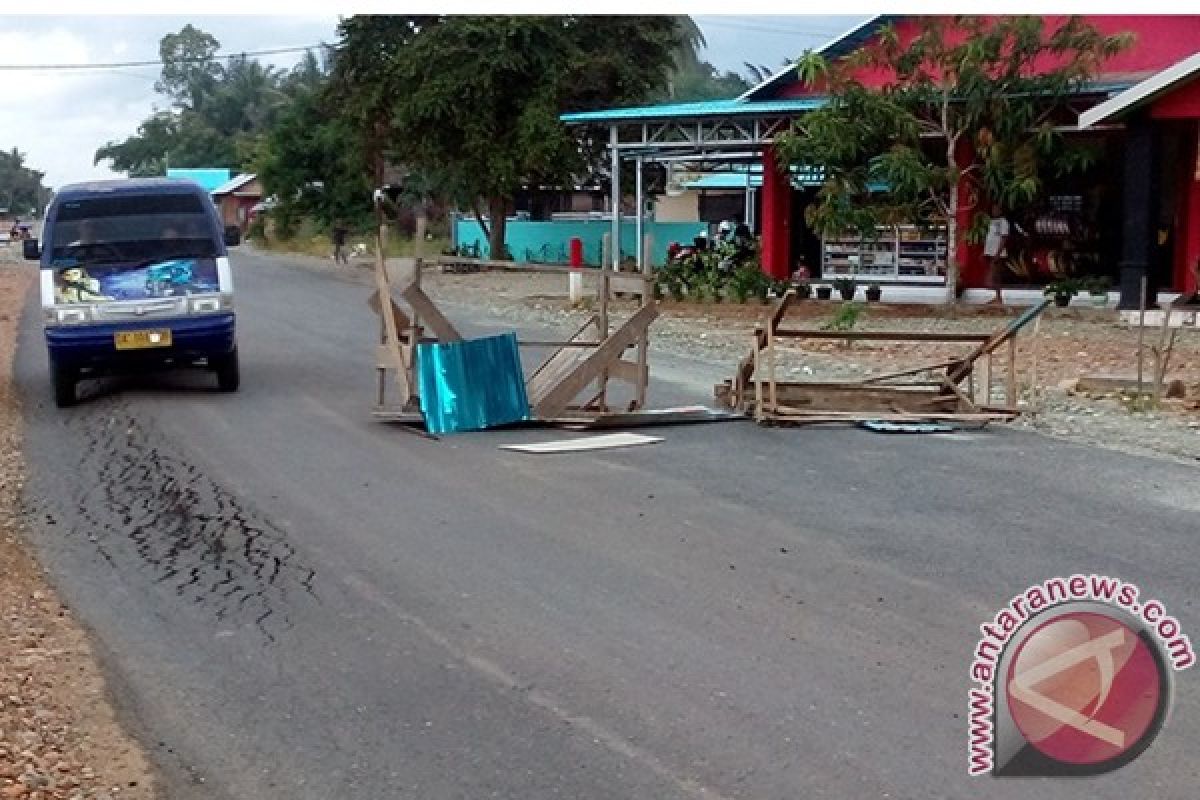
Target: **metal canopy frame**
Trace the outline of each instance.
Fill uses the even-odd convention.
[[[771,112],[758,114],[719,115],[689,119],[665,119],[636,122],[613,122],[608,124],[612,180],[610,269],[620,270],[621,181],[620,170],[623,161],[633,161],[636,165],[635,199],[637,211],[635,221],[636,263],[640,272],[648,272],[650,266],[645,254],[644,231],[645,203],[642,168],[645,163],[690,163],[701,171],[718,171],[736,164],[761,162],[763,151],[788,129],[798,114]],[[747,174],[747,222],[753,222],[749,199],[753,191]]]

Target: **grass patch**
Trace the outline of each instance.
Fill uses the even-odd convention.
[[[318,231],[312,222],[304,221],[298,228],[293,236],[285,240],[273,235],[265,243],[256,239],[257,246],[272,252],[287,254],[301,254],[329,259],[333,253],[332,240],[328,233]],[[387,258],[408,257],[414,255],[414,239],[393,233],[388,236],[386,251]],[[375,234],[371,233],[353,233],[347,236],[347,249],[351,254],[359,243],[365,245],[368,254],[373,256],[375,251]],[[435,238],[426,240],[422,249],[425,258],[434,258],[450,247],[448,238]]]

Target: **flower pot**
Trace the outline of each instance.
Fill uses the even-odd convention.
[[[879,302],[882,295],[882,289],[878,287],[871,287],[866,290],[865,294],[867,302]]]
[[[823,300],[827,300],[831,298],[832,291],[832,287],[817,287],[816,290],[817,298]]]
[[[806,299],[812,296],[812,289],[810,285],[806,284],[800,284],[795,287],[796,295],[797,299]]]
[[[1069,306],[1071,299],[1071,294],[1054,294],[1054,300],[1056,307],[1065,308]]]
[[[856,292],[856,287],[854,288],[839,288],[839,293],[843,300],[847,301],[851,301],[854,299]]]

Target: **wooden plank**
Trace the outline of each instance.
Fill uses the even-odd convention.
[[[648,327],[658,315],[657,304],[650,304],[641,308],[591,352],[586,352],[584,357],[555,385],[547,387],[536,404],[530,401],[539,417],[554,417],[561,413],[574,398],[590,383],[608,371],[614,361],[619,359],[623,352],[645,334]]]
[[[775,331],[774,335],[779,338],[800,338],[833,340],[939,342],[949,343],[964,342],[987,342],[992,335],[991,333],[910,331],[840,331],[783,329]]]
[[[632,384],[636,386],[648,380],[648,366],[619,359],[610,365],[609,369],[610,373],[610,377]]]
[[[398,288],[396,292],[403,296],[403,291],[413,284],[419,284],[420,272],[420,262],[413,258],[395,259],[394,270],[389,270],[389,283]]]
[[[785,383],[779,382],[776,388],[778,406],[841,411],[922,411],[932,405],[944,405],[957,406],[959,400],[957,396],[941,394],[938,390],[850,384]]]
[[[586,352],[579,348],[571,349],[564,345],[547,359],[526,381],[527,393],[531,407],[536,407],[546,393],[564,378],[586,356]],[[597,317],[593,314],[568,340],[568,344],[578,343],[593,348],[599,345],[593,328],[597,325]]]
[[[427,327],[432,330],[441,342],[450,342],[461,341],[462,337],[453,325],[418,285],[410,285],[400,294],[409,304],[417,317],[424,322]]]
[[[408,316],[392,298],[391,307],[394,321],[397,329],[403,329],[412,326]],[[381,313],[380,293],[376,289],[369,297],[367,302],[372,311],[377,314]]]
[[[904,370],[887,373],[881,375],[865,378],[861,383],[868,384],[880,383],[887,380],[914,375],[924,372],[928,372],[946,368],[958,363],[958,359],[951,360]]]
[[[652,280],[642,274],[616,273],[605,271],[604,275],[610,292],[634,294],[640,296],[652,295]]]
[[[781,406],[778,411],[778,415],[798,418],[817,417],[836,419],[861,419],[865,420],[886,419],[891,421],[931,419],[961,419],[966,420],[993,419],[1013,416],[1005,413],[965,412],[877,412],[814,410]]]

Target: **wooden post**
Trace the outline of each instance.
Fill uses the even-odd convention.
[[[763,406],[762,373],[760,361],[760,348],[758,330],[756,333],[753,348],[753,371],[755,390],[755,421],[760,423],[763,419]]]
[[[1016,365],[1016,337],[1014,336],[1009,338],[1007,345],[1007,378],[1006,391],[1008,407],[1011,411],[1017,409],[1017,388]]]
[[[1032,334],[1033,338],[1031,356],[1031,374],[1030,381],[1033,413],[1035,417],[1041,411],[1041,400],[1042,394],[1038,384],[1038,359],[1040,348],[1040,329],[1041,315],[1035,320]]]
[[[767,329],[767,348],[768,370],[768,388],[770,399],[771,410],[773,414],[778,406],[777,388],[775,368],[776,364],[775,353],[775,326],[772,320],[768,320]]]
[[[1139,327],[1137,351],[1137,396],[1138,408],[1141,408],[1143,392],[1144,333],[1145,327],[1145,316],[1147,300],[1147,276],[1143,272],[1140,282],[1139,307]]]

